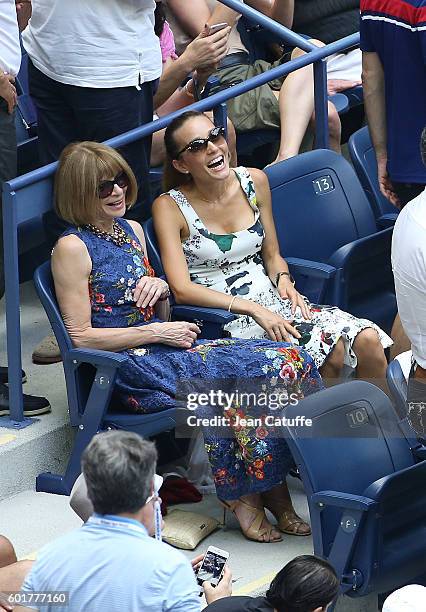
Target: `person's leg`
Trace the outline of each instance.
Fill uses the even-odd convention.
[[[311,530],[308,524],[303,521],[295,512],[288,488],[287,484],[285,481],[262,495],[262,499],[265,507],[270,510],[277,520],[279,529],[285,533],[291,535],[306,536],[311,534]]]
[[[243,533],[248,539],[261,542],[271,542],[281,541],[281,536],[278,530],[269,523],[264,511],[264,503],[260,494],[249,494],[243,496],[237,500],[233,501],[222,501],[223,505],[231,509],[237,518]]]
[[[152,121],[153,115],[153,83],[149,82],[141,85],[139,90],[134,87],[110,88],[83,88],[72,86],[69,91],[70,103],[77,119],[78,139],[102,142]],[[141,205],[132,209],[130,216],[141,222],[150,216],[151,198],[149,183],[149,173],[151,149],[151,137],[147,137],[134,143],[121,147],[120,151],[126,159],[135,174],[139,188],[138,201]]]
[[[399,314],[397,314],[394,321],[391,332],[391,336],[394,342],[394,343],[390,349],[390,359],[392,360],[398,355],[404,352],[411,350],[411,343],[406,334],[403,328],[400,318]]]
[[[313,72],[311,66],[308,66],[291,73],[286,77],[279,93],[275,92],[278,97],[281,126],[280,146],[275,162],[283,160],[298,154],[305,133],[311,119],[314,108]],[[292,52],[291,56],[292,60],[306,53],[297,48]]]
[[[357,377],[361,379],[370,379],[382,388],[386,388],[386,373],[387,363],[383,348],[378,333],[372,328],[366,328],[359,333],[356,337],[353,346],[353,350],[357,358],[358,363],[356,370]]]
[[[341,337],[333,349],[329,354],[323,364],[319,369],[320,374],[327,386],[331,386],[338,383],[341,375],[344,364],[345,348],[344,342]]]
[[[341,153],[341,123],[339,115],[333,103],[329,101],[328,104],[328,117],[329,139],[329,148],[339,154]],[[312,129],[315,130],[315,112],[314,112],[311,119]]]
[[[314,106],[314,80],[312,66],[308,66],[289,74],[285,79],[278,97],[279,101],[281,128],[280,146],[275,163],[298,154],[304,136],[309,123],[315,121]],[[333,104],[328,102],[328,117],[330,144],[330,148],[340,154],[341,121]],[[292,60],[306,53],[297,47],[291,54]],[[319,40],[310,40],[318,46],[325,46]]]
[[[28,66],[29,86],[30,94],[37,108],[38,126],[38,146],[40,162],[44,165],[54,162],[58,159],[64,147],[68,144],[79,139],[77,128],[77,120],[70,102],[69,92],[70,86],[56,81],[50,78],[37,69],[29,59]]]
[[[407,412],[409,422],[420,438],[425,439],[426,435],[426,370],[414,363],[411,370],[408,382],[407,401]]]

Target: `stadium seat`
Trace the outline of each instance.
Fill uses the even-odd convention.
[[[125,414],[113,394],[114,384],[117,372],[120,366],[127,358],[124,354],[98,350],[73,348],[71,341],[62,319],[57,302],[49,260],[37,268],[34,275],[34,284],[41,302],[46,312],[59,345],[62,357],[67,391],[70,422],[72,426],[77,427],[77,432],[65,475],[46,473],[39,474],[36,483],[37,491],[68,495],[80,471],[80,455],[91,439],[98,431],[108,429],[124,429],[134,431],[144,437],[149,437],[175,428],[177,413],[176,409],[169,409],[150,414]],[[210,319],[214,319],[215,313],[208,309],[186,308],[180,305],[172,315],[190,321],[195,320],[203,322],[203,317],[210,315]],[[235,315],[225,312],[216,317],[216,329],[233,319]],[[220,335],[217,331],[215,337]],[[203,333],[204,338],[209,337]]]
[[[359,317],[366,317],[380,325],[385,330],[390,330],[397,311],[390,257],[392,227],[377,232],[375,220],[367,199],[351,165],[340,155],[328,150],[315,150],[273,165],[265,170],[271,187],[273,211],[281,252],[293,269],[299,291],[305,294],[312,302],[335,305]]]
[[[375,153],[370,137],[368,127],[363,127],[352,135],[349,140],[348,145],[350,156],[356,172],[369,201],[377,222],[378,228],[384,228],[393,226],[398,215],[397,209],[384,197],[379,188],[377,172],[377,165]]]
[[[399,426],[399,420],[388,397],[374,385],[363,381],[355,381],[336,386],[312,395],[295,406],[287,407],[285,416],[289,419],[300,418],[288,428],[288,443],[300,473],[309,503],[315,554],[328,559],[338,573],[342,593],[354,599],[368,594],[388,592],[410,582],[425,581],[426,531],[426,461],[417,462]],[[312,420],[312,427],[302,426],[301,415]]]
[[[398,360],[394,359],[389,363],[386,374],[387,378],[387,383],[395,406],[398,412],[401,416],[406,415],[407,409],[406,410],[407,388],[407,382],[400,364]]]
[[[236,318],[236,316],[226,310],[220,309],[206,308],[195,306],[183,305],[175,305],[172,295],[170,299],[173,306],[173,320],[188,320],[188,313],[192,314],[190,320],[196,320],[198,325],[202,327],[202,334],[203,338],[217,338],[227,334],[222,327]],[[165,278],[165,275],[161,260],[159,249],[153,225],[152,219],[148,219],[143,225],[146,242],[148,258],[157,276]]]

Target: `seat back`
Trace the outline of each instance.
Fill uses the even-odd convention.
[[[321,149],[302,154],[271,166],[265,170],[271,187],[274,219],[281,248],[283,254],[326,263],[339,248],[355,240],[376,232],[376,224],[365,195],[350,164],[340,155],[328,150]]]
[[[59,308],[56,297],[50,263],[50,260],[41,265],[35,270],[34,277],[34,284],[39,298],[45,310],[60,348],[63,364],[67,390],[69,413],[71,425],[75,426],[79,424],[82,414],[82,407],[85,405],[93,377],[93,371],[92,367],[86,364],[81,365],[77,368],[73,368],[67,357],[68,352],[73,348],[72,343],[63,321]]]
[[[157,276],[164,276],[165,274],[162,263],[156,235],[154,230],[152,218],[151,218],[144,222],[143,227],[146,242],[148,259],[151,265],[154,269]]]
[[[286,415],[289,419],[304,415],[312,420],[312,427],[289,427],[289,445],[299,467],[308,496],[321,491],[330,490],[361,496],[371,483],[387,475],[412,465],[414,461],[409,447],[399,430],[398,421],[389,398],[379,389],[370,383],[359,381],[354,381],[338,385],[307,397],[298,406],[289,406],[286,410]],[[339,511],[328,508],[325,512],[324,530],[322,536],[325,555],[329,551],[337,530],[340,518]]]
[[[393,399],[396,408],[401,418],[405,417],[407,413],[406,398],[407,400],[407,381],[398,360],[394,359],[389,364],[386,371],[387,383]]]
[[[392,215],[395,221],[398,213],[397,209],[384,197],[380,190],[378,180],[376,155],[371,140],[368,127],[366,126],[352,134],[350,138],[348,144],[350,156],[360,182],[366,194],[376,219],[379,221],[383,215]]]

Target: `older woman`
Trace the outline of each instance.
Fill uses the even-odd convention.
[[[269,338],[276,341],[290,341],[302,345],[313,358],[322,375],[332,379],[338,378],[345,363],[357,369],[358,376],[384,380],[387,363],[383,348],[392,344],[392,340],[371,321],[357,318],[335,307],[314,305],[297,292],[286,262],[280,255],[272,214],[270,189],[266,175],[258,169],[230,168],[228,148],[222,128],[216,126],[202,113],[186,112],[173,121],[166,130],[165,141],[169,161],[165,171],[167,193],[159,197],[153,205],[153,216],[165,272],[177,302],[227,309],[240,316],[227,326],[233,337],[244,338]]]
[[[128,358],[117,377],[116,390],[127,409],[139,412],[152,412],[175,406],[179,383],[187,381],[185,394],[189,400],[188,390],[205,392],[215,388],[231,390],[257,381],[265,386],[282,380],[287,394],[294,393],[293,399],[321,388],[320,378],[311,358],[302,350],[264,340],[249,341],[228,339],[209,341],[196,340],[200,330],[193,322],[167,322],[169,289],[166,282],[156,277],[147,259],[143,230],[138,223],[122,218],[135,199],[136,183],[129,166],[117,152],[99,143],[83,142],[67,146],[61,155],[55,186],[57,213],[72,225],[57,242],[52,255],[52,270],[57,298],[65,324],[75,346],[124,352]],[[246,537],[263,542],[277,541],[282,537],[265,518],[264,503],[276,513],[280,530],[298,535],[309,534],[309,527],[294,513],[284,478],[291,464],[291,458],[280,428],[265,423],[265,409],[256,410],[232,399],[225,405],[210,401],[210,405],[196,409],[197,417],[226,416],[231,427],[221,429],[209,427],[203,432],[219,498],[235,512]],[[254,415],[263,421],[250,421],[241,417]]]

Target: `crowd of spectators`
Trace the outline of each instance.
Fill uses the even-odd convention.
[[[279,368],[300,368],[291,379],[300,397],[321,388],[319,372],[338,379],[344,363],[358,368],[358,375],[385,378],[386,359],[383,352],[393,341],[372,323],[335,310],[332,321],[297,292],[287,266],[278,252],[266,178],[262,171],[237,168],[236,133],[263,128],[280,130],[279,147],[275,163],[298,154],[309,125],[315,129],[313,73],[309,66],[229,101],[228,143],[210,116],[188,113],[175,120],[168,129],[121,148],[120,155],[98,143],[191,104],[201,94],[210,75],[216,75],[221,90],[305,53],[299,49],[281,49],[279,59],[252,61],[238,25],[241,15],[214,0],[185,0],[129,0],[56,2],[52,0],[0,1],[0,183],[17,175],[15,120],[17,97],[15,82],[21,59],[19,28],[28,58],[29,92],[37,108],[40,164],[61,160],[56,180],[56,213],[48,216],[46,230],[54,250],[52,268],[61,313],[75,345],[117,351],[134,350],[133,366],[119,375],[116,385],[126,406],[138,412],[171,402],[176,391],[165,373],[158,382],[158,365],[182,376],[197,375],[199,355],[212,377],[223,375],[222,363],[246,378],[260,376],[248,358],[256,351],[282,350]],[[392,258],[399,314],[392,329],[398,349],[412,348],[413,357],[408,388],[408,416],[418,435],[426,432],[426,278],[424,273],[426,157],[426,8],[424,0],[384,0],[379,8],[374,0],[247,0],[247,4],[322,45],[361,30],[361,47],[328,61],[329,94],[360,84],[361,62],[366,115],[376,155],[380,190],[401,212],[395,225]],[[201,610],[199,591],[194,575],[202,557],[189,563],[181,553],[154,539],[154,479],[157,457],[154,445],[129,432],[109,432],[96,436],[83,453],[82,468],[92,513],[82,527],[43,548],[35,562],[18,561],[10,541],[0,537],[0,591],[68,591],[72,611],[99,609]],[[262,465],[262,485],[243,476],[249,474],[248,441],[237,450],[223,445],[208,457],[214,471],[235,472],[234,478],[216,485],[219,498],[236,514],[245,537],[262,542],[279,541],[281,532],[308,536],[311,528],[295,513],[282,476],[292,467],[284,439],[268,455],[273,466]],[[231,574],[228,567],[219,586],[202,585],[209,611],[325,612],[336,599],[339,585],[334,569],[320,558],[297,557],[280,571],[263,598],[231,598]],[[168,284],[156,278],[144,254],[146,242],[139,222],[151,217],[150,166],[164,164],[167,193],[156,201],[153,212],[165,269],[177,301],[227,309],[239,315],[232,328],[233,340],[218,341],[214,351],[197,340],[200,330],[194,323],[168,323]],[[390,595],[382,611],[416,610],[424,588],[414,584]],[[118,249],[130,242],[135,269],[123,258],[129,278],[115,284],[114,305],[103,306],[110,287],[102,279],[118,273]],[[330,147],[340,153],[341,124],[333,102],[328,102]],[[244,256],[245,268],[234,265],[235,277],[223,279],[223,290],[215,286],[235,246]],[[24,395],[24,411],[27,416],[51,411],[48,399]],[[0,416],[9,414],[7,368],[0,368]],[[0,237],[0,300],[4,295],[3,245]],[[150,388],[141,388],[141,369],[152,368]],[[240,248],[243,223],[253,242]],[[270,509],[277,519],[277,527],[270,525],[263,508]],[[288,349],[277,344],[297,339],[301,346]],[[119,323],[118,310],[122,320],[139,312],[132,325]],[[210,258],[197,261],[197,251],[203,248]],[[228,25],[211,34],[210,26],[223,22]],[[252,303],[247,297],[256,286],[260,292]],[[6,600],[0,598],[0,610],[12,610]],[[310,341],[301,341],[308,324]],[[140,348],[142,344],[159,346],[160,350]],[[256,368],[268,368],[259,356]],[[259,289],[260,275],[269,287]],[[287,309],[274,309],[274,299]],[[15,610],[39,609],[19,606]]]

